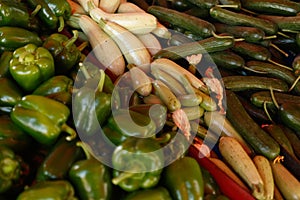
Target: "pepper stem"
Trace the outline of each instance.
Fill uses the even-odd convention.
[[[292,85],[289,89],[288,92],[292,91],[296,85],[299,81],[300,79],[300,74],[296,79]]]
[[[78,38],[79,35],[77,30],[73,30],[72,33],[73,33],[73,37],[68,40],[65,42],[63,44],[65,48],[69,49],[74,43]]]
[[[99,92],[102,92],[104,86],[105,78],[105,74],[104,70],[100,69],[100,79],[98,84],[97,89]]]
[[[82,72],[85,78],[86,79],[90,79],[91,77],[85,66],[81,61],[79,64],[80,69]]]
[[[37,5],[33,11],[31,12],[30,16],[33,17],[39,12],[42,7],[41,5]]]
[[[167,143],[171,138],[171,134],[169,133],[167,133],[161,137],[154,138],[158,143],[162,144],[163,143]]]
[[[91,150],[89,146],[83,142],[82,141],[78,141],[77,143],[76,141],[76,146],[78,146],[82,148],[86,157],[86,159],[91,159],[91,155],[90,152]]]
[[[82,42],[77,48],[80,52],[81,51],[89,45],[89,42],[85,41],[86,42]]]
[[[59,16],[58,18],[59,22],[58,32],[61,32],[64,28],[65,24],[64,26],[64,20],[63,16]]]
[[[76,138],[77,134],[76,131],[65,123],[65,125],[64,123],[61,127],[62,131],[63,131],[69,134],[66,138],[67,141],[71,141]]]
[[[122,173],[118,176],[113,178],[112,181],[113,184],[117,185],[121,182],[125,180],[134,176],[136,174],[134,173],[128,172],[124,172]]]

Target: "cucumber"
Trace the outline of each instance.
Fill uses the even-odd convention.
[[[224,50],[226,51],[221,51],[210,53],[209,55],[213,60],[217,66],[223,68],[231,70],[244,68],[243,67],[245,66],[245,62],[244,58],[233,52],[228,50]]]
[[[283,16],[265,15],[258,15],[259,18],[271,21],[277,25],[279,29],[283,30],[296,31],[300,31],[300,15],[294,16]]]
[[[222,78],[225,88],[234,91],[242,91],[253,90],[251,91],[258,90],[269,90],[271,87],[274,91],[283,92],[287,92],[289,88],[286,82],[282,80],[274,78],[258,76],[252,76],[248,75],[246,76],[240,75],[236,75],[234,76],[230,76],[224,77]]]
[[[257,42],[263,40],[265,36],[265,32],[259,28],[253,27],[243,26],[239,26],[229,25],[221,23],[214,23],[214,25],[216,29],[217,32],[222,33],[227,33],[231,34],[235,37],[238,38],[242,38],[246,40],[244,41],[251,42]]]
[[[270,106],[274,107],[274,104],[271,96],[270,91],[259,91],[252,94],[251,95],[250,99],[251,103],[258,107],[262,108],[264,103],[265,101],[269,107]],[[295,103],[300,102],[300,96],[298,96],[290,94],[278,92],[274,92],[274,95],[276,100],[279,104],[286,103]]]
[[[239,100],[237,96],[234,92],[230,90],[226,90],[227,106],[227,113],[226,115],[228,119],[234,127],[254,150],[258,154],[263,155],[269,159],[273,160],[278,156],[280,152],[280,148],[277,142],[262,129],[248,114]]]
[[[278,116],[283,124],[295,131],[295,134],[296,132],[299,138],[300,136],[300,102],[296,102],[298,103],[282,103],[279,108],[278,111]]]
[[[278,28],[277,24],[269,20],[256,17],[246,14],[236,12],[226,9],[222,8],[218,6],[215,6],[210,9],[210,16],[220,22],[224,23],[228,25],[234,25],[245,26],[256,27],[261,29],[268,35],[273,35],[277,34],[278,30]]]
[[[205,19],[211,16],[209,14],[209,9],[204,9],[197,7],[193,7],[188,10],[184,12],[186,13],[186,14],[194,16],[202,19]]]
[[[208,9],[216,5],[218,5],[219,1],[217,0],[188,0],[188,1],[196,6],[201,8]]]
[[[213,24],[207,21],[191,15],[181,12],[172,9],[159,6],[152,5],[151,7],[150,5],[147,11],[151,14],[158,18],[158,20],[159,20],[166,23],[166,22],[176,26],[181,27],[186,30],[188,30],[197,35],[199,35],[204,38],[206,38],[212,36],[213,32],[215,32],[215,28]]]
[[[195,54],[210,53],[214,52],[221,51],[231,48],[234,44],[234,39],[232,38],[222,38],[211,37],[195,42],[185,43],[181,45],[177,46],[172,46],[164,48],[156,53],[153,57],[154,59],[161,58],[167,58],[173,60],[180,59],[180,58]]]
[[[289,87],[290,86],[295,82],[296,78],[296,77],[293,72],[287,69],[271,63],[269,63],[262,61],[247,61],[246,64],[247,68],[253,70],[257,71],[259,73],[263,73],[267,76],[269,77],[278,78],[288,83]],[[294,90],[297,94],[300,94],[300,82],[299,82],[295,85]]]
[[[264,13],[274,15],[294,16],[300,11],[300,4],[297,2],[295,2],[287,0],[241,0],[241,1],[243,8],[253,11],[261,13]]]
[[[238,41],[240,42],[235,42],[235,44],[232,49],[232,50],[240,55],[244,56],[248,58],[251,58],[256,60],[265,61],[269,60],[271,57],[271,53],[268,48],[265,47],[260,45],[243,41]]]

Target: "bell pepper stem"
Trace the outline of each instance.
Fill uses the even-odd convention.
[[[164,136],[156,138],[155,139],[157,142],[162,144],[163,143],[167,143],[171,138],[171,134],[169,133],[165,134]]]
[[[74,44],[77,39],[78,39],[79,35],[77,30],[73,30],[72,33],[73,33],[73,37],[66,41],[65,41],[63,45],[64,45],[66,49],[68,49]]]
[[[91,151],[88,145],[81,141],[77,141],[79,142],[76,142],[76,146],[77,146],[81,147],[84,152],[84,153],[86,157],[86,159],[91,159],[91,156],[90,151]]]
[[[105,74],[104,70],[100,69],[100,79],[98,84],[97,89],[99,92],[102,92],[104,86],[105,78]]]
[[[76,138],[77,134],[75,130],[66,124],[63,124],[61,127],[62,131],[63,131],[69,134],[66,138],[67,141],[70,141]]]
[[[14,172],[18,166],[18,163],[15,161],[9,158],[5,158],[2,163],[3,163],[3,166],[0,166],[0,176],[2,179],[6,179],[11,178],[16,175],[15,174]],[[8,177],[9,176],[11,177]]]
[[[58,17],[59,23],[58,32],[61,32],[64,28],[65,24],[64,26],[64,20],[63,16],[59,16],[61,17]]]
[[[40,6],[42,5],[37,5],[33,11],[31,12],[30,16],[33,17],[39,12],[42,7]]]
[[[85,66],[81,61],[79,64],[80,69],[82,72],[85,78],[86,79],[90,79],[91,77],[87,70]]]
[[[121,182],[125,180],[134,176],[136,174],[134,173],[128,172],[124,172],[122,173],[118,176],[113,178],[112,181],[113,184],[117,185]]]
[[[88,46],[89,42],[86,41],[82,43],[76,48],[80,51],[81,51],[86,47]]]

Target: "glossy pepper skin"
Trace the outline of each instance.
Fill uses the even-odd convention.
[[[20,158],[19,160],[14,152],[14,151],[9,148],[4,146],[0,146],[0,194],[5,192],[11,188],[14,182],[18,180],[20,176],[21,168],[21,163]]]
[[[169,192],[165,187],[159,186],[154,188],[143,190],[139,190],[128,194],[124,199],[125,200],[172,200],[171,196],[170,196]]]
[[[142,138],[128,137],[121,145],[117,146],[113,153],[112,157],[113,173],[113,178],[112,180],[113,184],[120,186],[124,190],[128,192],[135,191],[139,189],[146,189],[154,187],[158,184],[164,164],[164,157],[163,152],[160,148],[159,142],[152,138]]]
[[[68,141],[65,138],[61,137],[55,144],[51,149],[51,151],[47,155],[39,167],[38,167],[35,180],[37,181],[54,180],[62,179],[66,179],[68,175],[68,172],[73,164],[74,163],[79,160],[83,158],[83,153],[81,148],[77,146],[76,145],[76,140]]]
[[[34,44],[38,46],[42,45],[42,41],[38,34],[35,32],[25,29],[26,28],[7,26],[1,26],[0,29],[0,53],[6,51],[13,51],[28,44]]]
[[[5,78],[3,77],[1,78],[0,79],[0,86],[1,84],[0,91],[0,107],[2,108],[4,107],[9,108],[9,112],[10,111],[12,107],[20,101],[23,95],[23,91],[21,89],[14,81],[9,78]]]
[[[69,178],[79,196],[81,200],[92,200],[97,199],[106,200],[110,200],[112,195],[112,191],[111,172],[109,168],[94,157],[88,151],[82,143],[79,143],[83,148],[86,154],[86,158],[78,161],[74,163],[69,171]]]
[[[77,92],[73,96],[73,112],[74,122],[77,130],[86,135],[93,135],[99,130],[100,126],[104,125],[107,119],[111,114],[111,93],[107,93],[103,91],[103,89],[106,77],[104,72],[105,71],[101,70],[100,80],[96,78],[88,78],[86,83],[83,87],[79,88]]]
[[[75,30],[73,31],[74,35],[73,37],[69,39],[66,35],[59,33],[54,33],[52,34],[44,41],[43,46],[44,48],[48,49],[51,53],[54,59],[55,63],[55,73],[58,74],[65,74],[69,72],[79,61],[81,57],[81,52],[74,43],[77,40],[78,36],[78,32],[79,31]]]
[[[202,200],[204,195],[204,188],[203,179],[200,167],[198,163],[194,158],[185,156],[178,159],[169,165],[165,169],[164,167],[164,172],[162,177],[163,181],[163,185],[169,190],[173,200],[186,200],[193,199]]]
[[[0,146],[5,146],[11,149],[15,152],[22,155],[29,151],[31,146],[33,145],[33,141],[31,137],[20,128],[21,127],[16,126],[8,115],[4,115],[0,116]]]
[[[67,105],[70,105],[72,100],[72,93],[73,85],[74,83],[72,79],[64,75],[57,75],[50,78],[37,87],[32,93],[32,94],[44,96],[54,99],[63,103]]]
[[[30,16],[29,12],[25,4],[19,1],[15,0],[1,0],[0,3],[0,16],[1,20],[0,22],[0,26],[15,26],[24,28],[29,29],[37,29],[38,25],[37,19],[31,16]]]
[[[14,123],[21,127],[24,131],[30,135],[39,143],[46,145],[51,145],[55,143],[61,132],[65,131],[71,135],[65,139],[71,140],[76,137],[76,132],[70,127],[66,123],[69,117],[70,113],[69,108],[65,105],[57,101],[43,96],[37,95],[25,95],[14,107],[10,114],[10,116]]]
[[[28,44],[24,46],[17,49],[13,52],[13,57],[10,62],[10,72],[15,81],[27,92],[31,92],[39,86],[42,82],[47,80],[51,77],[54,76],[55,70],[54,62],[53,57],[47,49],[43,47],[39,47],[34,44]]]
[[[77,199],[74,195],[74,189],[70,182],[66,180],[56,180],[52,181],[46,181],[35,183],[36,184],[30,186],[18,195],[17,200],[46,200],[44,199],[51,200],[77,200]]]
[[[5,77],[11,77],[9,70],[9,68],[10,64],[9,64],[12,57],[13,52],[11,51],[5,51],[1,54],[0,59],[0,78]]]

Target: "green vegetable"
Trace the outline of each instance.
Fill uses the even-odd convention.
[[[184,200],[195,199],[202,200],[204,195],[204,187],[203,178],[200,166],[196,160],[191,157],[185,156],[178,159],[166,167],[165,166],[162,178],[162,183],[169,191],[171,195],[173,200]]]
[[[15,155],[14,151],[9,148],[4,146],[0,146],[0,194],[5,192],[11,188],[14,182],[15,181],[19,179],[21,172],[21,162],[19,158]]]
[[[89,200],[100,199],[107,200],[111,199],[112,191],[112,186],[110,170],[107,166],[101,163],[101,162],[91,155],[89,151],[83,143],[78,142],[85,152],[86,156],[86,159],[80,160],[74,163],[69,171],[68,176],[71,182],[74,186],[77,193],[82,200]]]
[[[0,107],[9,107],[11,108],[20,101],[23,95],[23,92],[17,84],[12,80],[11,79],[2,77],[1,79],[0,77],[0,82],[1,86],[0,91]]]
[[[154,187],[158,184],[163,167],[164,163],[164,156],[159,144],[155,139],[151,138],[140,138],[128,137],[121,145],[117,146],[112,155],[113,175],[112,183],[119,186],[124,190],[130,192],[135,191],[139,189],[146,189]]]
[[[7,51],[13,51],[28,44],[34,44],[38,46],[42,45],[42,41],[38,34],[32,31],[30,31],[24,28],[19,27],[1,26],[0,29],[0,52]]]
[[[142,200],[140,199],[147,200],[170,200],[172,199],[169,192],[165,187],[160,186],[158,187],[149,189],[141,190],[136,191],[128,194],[124,199],[125,200]]]
[[[69,117],[70,113],[69,108],[65,105],[57,101],[43,96],[35,95],[27,95],[22,98],[14,107],[10,114],[12,120],[27,133],[30,135],[38,142],[45,145],[51,145],[55,143],[58,137],[62,132],[66,132],[71,135],[65,139],[71,140],[76,136],[76,132],[70,127],[66,123]]]
[[[70,169],[73,164],[74,163],[79,160],[82,159],[83,155],[80,147],[76,146],[76,140],[68,141],[64,138],[60,138],[51,149],[51,150],[44,159],[40,166],[38,167],[35,180],[38,181],[52,180],[65,179],[68,177],[68,173]]]
[[[32,199],[39,200],[46,200],[44,199],[51,200],[74,200],[78,199],[74,196],[74,189],[70,182],[66,180],[55,180],[53,181],[44,181],[36,183],[32,185],[27,188],[17,196],[17,200],[34,200]]]
[[[11,51],[5,51],[1,54],[0,59],[0,78],[3,77],[11,77],[10,75],[9,68],[10,64],[9,64],[13,54]]]
[[[43,47],[49,50],[52,55],[54,59],[55,65],[55,73],[58,74],[65,74],[71,70],[79,61],[81,57],[81,52],[74,43],[77,40],[78,36],[78,32],[76,29],[75,31],[73,31],[74,35],[73,37],[69,39],[66,35],[59,33],[54,33],[49,36],[43,43]]]
[[[245,62],[244,58],[237,54],[231,51],[225,50],[227,51],[221,51],[210,53],[209,55],[217,66],[221,68],[232,70],[236,69],[240,69],[244,67],[245,63]]]
[[[31,92],[39,86],[42,82],[47,80],[54,75],[55,71],[54,61],[52,56],[50,52],[46,49],[42,47],[38,47],[37,45],[33,44],[28,44],[24,46],[17,49],[13,52],[13,57],[10,62],[10,72],[12,76],[19,85],[27,92]]]
[[[298,134],[299,137],[300,133],[300,103],[285,103],[281,104],[278,111],[278,115],[283,124],[292,129]]]
[[[266,15],[259,15],[258,17],[265,20],[268,20],[274,23],[278,26],[278,28],[282,30],[295,31],[300,31],[300,15],[294,16],[290,16]]]

